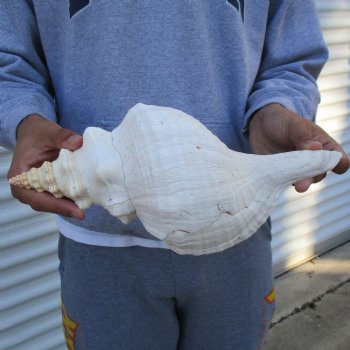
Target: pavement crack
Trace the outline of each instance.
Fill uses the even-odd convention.
[[[323,293],[316,297],[310,301],[305,303],[300,307],[296,307],[292,312],[287,315],[282,317],[278,320],[274,322],[272,322],[270,328],[273,328],[274,326],[283,322],[289,318],[305,310],[310,309],[316,309],[317,305],[326,295],[334,293],[339,289],[350,282],[350,277],[342,282],[331,288],[330,288]]]

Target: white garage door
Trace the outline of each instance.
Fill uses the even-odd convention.
[[[273,223],[273,245],[275,270],[276,274],[280,273],[333,247],[345,241],[350,239],[350,171],[346,174],[341,176],[331,175],[323,182],[317,185],[313,185],[312,189],[302,196],[291,189],[286,191],[272,217]],[[321,91],[322,100],[317,117],[318,124],[331,134],[345,149],[350,154],[350,14],[350,0],[317,0],[325,38],[330,50],[330,58],[319,80],[319,87]]]

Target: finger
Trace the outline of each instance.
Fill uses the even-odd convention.
[[[341,174],[345,173],[349,168],[350,164],[349,158],[348,156],[342,148],[337,144],[332,147],[328,148],[325,147],[325,149],[332,151],[336,151],[342,153],[343,155],[342,157],[335,168],[332,170],[334,173]]]
[[[313,183],[318,183],[322,181],[327,175],[328,174],[320,174],[322,175],[315,176],[313,179]]]
[[[318,183],[322,181],[326,176],[328,174],[322,174],[312,178],[304,179],[295,183],[295,187],[296,191],[302,193],[307,191],[313,183]]]
[[[345,154],[343,154],[343,156],[336,167],[332,171],[338,174],[342,174],[346,172],[349,168],[350,164],[349,157]]]
[[[349,158],[348,156],[340,145],[333,139],[329,136],[327,134],[327,140],[322,144],[321,142],[314,140],[301,140],[297,146],[299,149],[314,150],[323,150],[336,151],[342,153],[343,155],[336,167],[332,171],[338,174],[342,174],[346,172],[349,168],[350,164]]]
[[[350,164],[349,157],[344,150],[333,138],[328,135],[327,136],[327,137],[323,144],[323,149],[325,150],[332,151],[336,151],[342,153],[343,155],[336,167],[332,171],[336,173],[339,174],[345,173],[349,168]]]
[[[349,168],[350,164],[349,158],[348,156],[342,148],[337,144],[336,144],[331,147],[327,145],[323,148],[326,150],[332,151],[336,151],[342,153],[343,155],[342,157],[335,168],[332,170],[334,173],[341,174],[345,173]]]
[[[74,218],[82,220],[84,217],[84,211],[79,208],[74,202],[69,199],[64,198],[60,199],[56,198],[50,194],[45,192],[39,193],[34,190],[28,190],[21,188],[14,188],[12,185],[12,192],[13,196],[21,202],[30,205],[34,211],[48,212],[58,214],[63,216],[68,217]]]
[[[60,129],[56,134],[55,140],[55,144],[58,149],[65,148],[70,150],[73,151],[81,147],[81,146],[83,142],[83,138],[77,134],[76,135],[73,131],[66,129]]]
[[[299,181],[294,184],[295,190],[300,193],[303,193],[307,191],[313,182],[313,179],[311,178],[307,178],[309,179],[306,179]]]

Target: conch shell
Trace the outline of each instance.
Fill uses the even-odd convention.
[[[83,136],[84,142],[82,147],[74,152],[62,148],[57,160],[51,163],[46,162],[40,167],[10,179],[10,184],[50,192],[57,197],[65,196],[75,201],[80,208],[84,209],[94,203],[102,206],[124,223],[130,222],[137,215],[148,232],[164,242],[177,253],[197,255],[220,252],[250,237],[267,219],[275,206],[278,196],[283,189],[299,180],[328,172],[336,166],[342,156],[339,152],[321,151],[297,151],[264,156],[240,153],[230,150],[199,121],[181,111],[171,108],[137,104],[127,114],[120,125],[111,132],[92,127],[86,129]]]

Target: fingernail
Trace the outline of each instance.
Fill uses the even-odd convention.
[[[82,210],[76,209],[78,210],[74,210],[72,213],[72,217],[78,219],[78,220],[82,220],[84,216],[84,214],[80,211]]]
[[[78,135],[74,134],[72,135],[67,139],[65,141],[66,143],[70,143],[71,144],[76,143],[81,140],[81,137]]]
[[[73,134],[62,143],[62,147],[65,148],[67,148],[71,150],[75,150],[76,148],[81,146],[82,142],[82,138],[78,135],[77,134]]]

